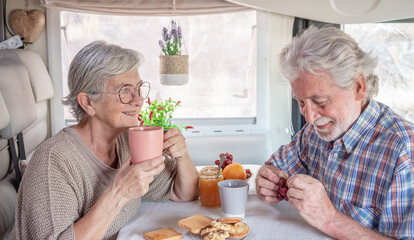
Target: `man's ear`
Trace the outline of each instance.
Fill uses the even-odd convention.
[[[365,75],[363,73],[359,72],[356,77],[357,81],[356,81],[354,86],[354,90],[356,94],[356,100],[362,101],[366,98],[367,92]]]
[[[83,92],[82,92],[77,95],[77,99],[79,104],[84,110],[88,115],[93,116],[97,113],[96,112],[87,93]]]

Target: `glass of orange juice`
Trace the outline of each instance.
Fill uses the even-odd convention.
[[[220,197],[218,187],[218,182],[222,181],[223,179],[221,169],[217,175],[217,166],[208,166],[203,168],[202,168],[199,174],[200,174],[200,199],[201,205],[209,207],[216,207],[221,206]]]

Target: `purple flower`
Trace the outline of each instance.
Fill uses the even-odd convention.
[[[162,32],[163,40],[166,41],[167,41],[168,33],[167,35],[168,29],[164,27],[163,28]]]
[[[173,19],[171,22],[171,29],[176,29],[177,25],[176,27],[176,23]]]
[[[159,40],[159,45],[163,51],[165,48],[165,46],[163,41]]]
[[[182,27],[178,26],[177,35],[178,33],[178,39],[181,40],[182,39],[182,35],[181,28]]]
[[[168,28],[164,27],[163,26],[162,33],[162,40],[159,40],[159,44],[161,48],[163,53],[166,55],[174,55],[181,54],[182,40],[182,30],[175,19],[171,19],[171,20],[170,24]]]
[[[177,31],[174,27],[173,30],[172,28],[170,34],[174,42],[175,41],[177,40]]]

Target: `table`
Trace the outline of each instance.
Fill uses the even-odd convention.
[[[332,239],[310,225],[301,217],[295,208],[291,206],[288,202],[284,201],[274,205],[268,205],[263,202],[256,196],[254,180],[260,165],[242,165],[246,168],[250,168],[254,176],[249,181],[250,186],[245,218],[244,221],[250,226],[250,233],[244,240],[298,239]],[[199,239],[184,229],[181,228],[177,225],[179,220],[195,214],[200,214],[215,218],[222,217],[221,207],[211,208],[203,207],[198,200],[184,203],[168,202],[143,202],[137,215],[130,220],[119,232],[118,239],[123,240],[143,239],[142,234],[145,232],[154,230],[165,227],[170,227],[183,234],[183,239]],[[201,169],[201,167],[196,168]]]

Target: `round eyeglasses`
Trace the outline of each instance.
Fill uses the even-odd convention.
[[[148,97],[150,90],[150,83],[146,81],[139,83],[135,88],[134,86],[130,84],[126,84],[121,87],[118,91],[117,93],[99,93],[102,94],[116,94],[119,96],[119,100],[124,104],[128,104],[132,102],[134,100],[135,96],[135,91],[138,91],[138,95],[144,100]]]

